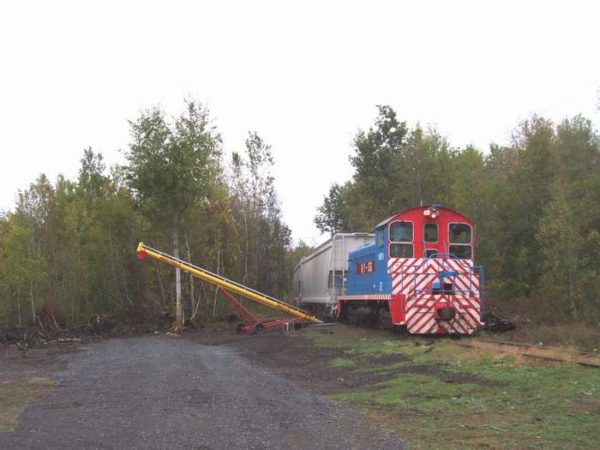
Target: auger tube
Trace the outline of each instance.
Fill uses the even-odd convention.
[[[311,323],[318,324],[323,322],[313,315],[277,299],[219,275],[213,273],[207,270],[148,246],[140,242],[137,248],[138,257],[143,260],[147,256],[148,256],[191,274],[200,279],[222,288],[230,292],[238,294],[246,298],[275,310],[289,314],[295,317]]]

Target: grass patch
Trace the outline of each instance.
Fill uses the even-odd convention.
[[[355,361],[351,359],[345,358],[336,358],[329,362],[329,366],[335,368],[344,368],[355,367],[356,365]]]
[[[600,327],[581,322],[571,322],[568,324],[556,324],[552,325],[540,324],[528,324],[525,326],[520,326],[516,332],[507,335],[507,339],[513,339],[522,342],[528,342],[534,344],[542,342],[546,345],[558,345],[576,348],[587,352],[591,354],[600,355]]]
[[[0,383],[0,432],[11,432],[16,428],[19,415],[20,415],[27,405],[36,401],[43,399],[55,384],[55,381],[45,378],[30,378],[30,379],[18,381],[12,381]]]
[[[600,447],[600,370],[564,364],[539,365],[519,363],[512,357],[496,357],[464,349],[447,340],[432,341],[415,338],[403,338],[389,334],[338,327],[333,334],[311,332],[310,336],[317,346],[345,349],[345,360],[369,358],[371,371],[390,371],[391,376],[388,380],[368,386],[359,391],[336,393],[332,398],[356,403],[365,406],[375,420],[381,420],[393,426],[412,448],[520,448],[593,449]],[[383,358],[379,367],[377,357],[394,354],[403,355],[408,358],[389,365],[390,358]],[[349,370],[358,370],[359,366],[344,362]]]

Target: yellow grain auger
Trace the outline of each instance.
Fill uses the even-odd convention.
[[[242,321],[236,331],[256,331],[301,321],[317,324],[315,323],[323,323],[312,314],[265,294],[185,261],[145,245],[141,241],[137,248],[138,257],[143,260],[148,256],[191,274],[196,277],[217,286],[220,292],[224,294],[230,306]],[[278,311],[291,315],[293,319],[285,319],[262,322],[231,294],[238,294],[243,297]]]

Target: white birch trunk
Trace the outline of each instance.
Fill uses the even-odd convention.
[[[194,281],[194,277],[190,272],[189,277],[189,285],[190,293],[189,291],[190,311],[190,319],[194,319],[196,308],[195,302]],[[189,236],[186,232],[186,241],[187,261],[191,263],[191,252],[189,242]]]
[[[34,295],[33,282],[31,279],[30,284],[30,294],[31,302],[32,314],[33,322],[35,325],[36,321],[36,315],[35,302]]]
[[[216,272],[218,276],[220,274],[221,258],[221,250],[220,239],[218,236],[217,243],[218,247],[217,248],[217,270]],[[214,318],[216,314],[216,305],[218,294],[218,287],[215,287],[215,291],[213,299],[212,316]]]
[[[183,322],[182,310],[181,293],[181,272],[179,268],[175,268],[176,286],[175,284],[176,292],[176,323],[177,327],[181,326]],[[179,259],[179,242],[178,233],[175,229],[173,236],[174,254],[175,258]]]
[[[21,292],[20,288],[18,288],[17,293],[17,300],[18,320],[18,327],[21,328],[22,326],[21,307]]]

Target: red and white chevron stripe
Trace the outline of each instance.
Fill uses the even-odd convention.
[[[434,334],[444,330],[448,333],[471,334],[481,326],[480,315],[480,290],[479,277],[473,266],[472,260],[467,260],[436,258],[391,258],[388,262],[388,271],[392,279],[392,294],[405,296],[406,300],[405,315],[405,323],[410,334]],[[441,271],[446,272],[455,272],[455,275],[444,278],[444,282],[454,284],[454,294],[432,294],[433,283],[439,278]],[[456,317],[450,321],[444,321],[436,319],[435,303],[443,300],[456,310]]]
[[[391,259],[392,263],[388,265],[392,278],[392,294],[407,294],[424,289],[435,279],[437,272],[431,267],[430,260],[422,258],[397,258]]]
[[[447,277],[443,280],[449,283],[453,282],[457,291],[463,294],[479,297],[480,286],[479,285],[479,275],[474,271],[472,261],[468,260],[446,259],[430,258],[391,258],[388,262],[388,273],[390,273],[392,278],[392,294],[412,294],[419,291],[431,289],[431,285],[441,271],[453,271],[458,274],[453,277]]]
[[[471,334],[481,326],[479,302],[477,298],[459,295],[444,295],[420,294],[409,299],[407,303],[406,324],[408,331],[412,334],[437,334],[442,326],[448,334]],[[436,303],[443,300],[445,301],[456,310],[456,315],[454,319],[449,321],[436,320],[436,312],[434,307]]]
[[[397,271],[404,266],[408,267],[415,265],[419,261],[423,260],[420,258],[388,258],[388,273],[392,273]]]

